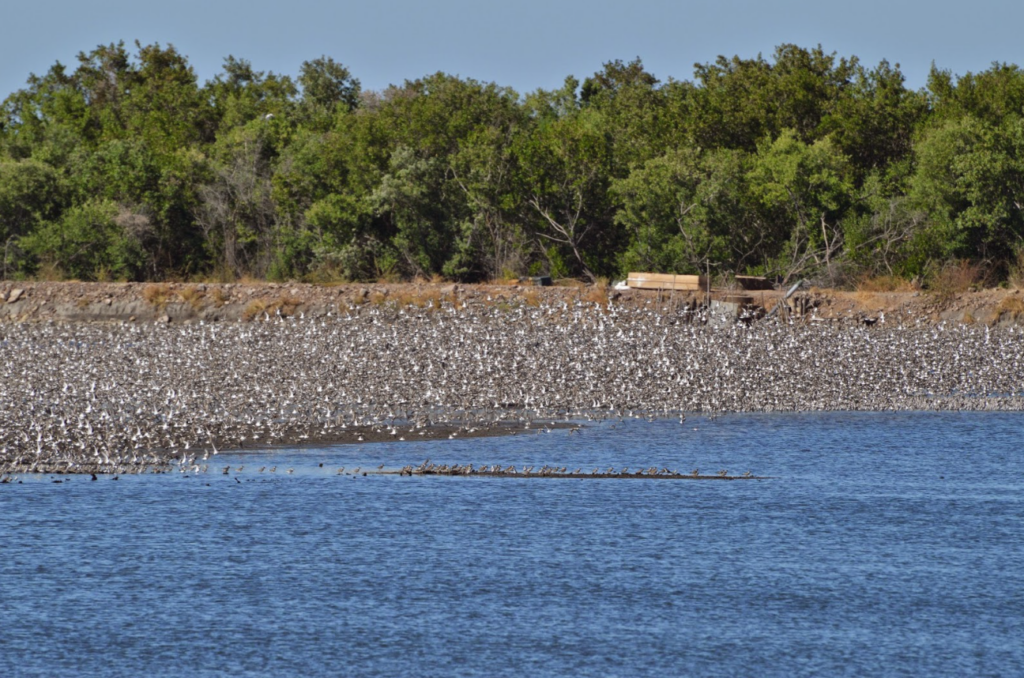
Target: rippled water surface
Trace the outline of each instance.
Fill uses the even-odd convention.
[[[351,675],[358,676],[973,675],[1024,675],[1024,415],[1000,413],[735,415],[709,420],[604,422],[575,435],[563,430],[496,439],[419,442],[221,455],[216,472],[198,476],[169,475],[67,480],[36,476],[0,487],[0,676],[110,676]],[[678,481],[336,476],[337,468],[416,465],[428,457],[439,463],[559,464],[573,468],[658,466],[774,476],[762,481]]]

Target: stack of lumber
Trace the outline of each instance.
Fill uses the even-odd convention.
[[[628,273],[627,285],[631,288],[636,289],[661,290],[694,291],[707,290],[707,278],[703,276],[649,273],[637,272]]]

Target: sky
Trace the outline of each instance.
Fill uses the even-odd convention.
[[[0,15],[0,99],[25,86],[29,73],[44,74],[57,60],[73,68],[77,53],[114,42],[172,45],[189,59],[201,83],[220,73],[225,56],[249,60],[255,69],[296,76],[302,62],[326,55],[346,65],[365,89],[378,90],[438,71],[513,88],[521,94],[560,87],[568,74],[583,80],[611,60],[641,58],[647,70],[661,79],[692,80],[694,64],[714,61],[718,55],[769,58],[777,45],[789,43],[858,58],[869,67],[884,59],[899,64],[910,88],[924,87],[931,64],[959,75],[986,70],[994,61],[1023,64],[1024,1],[1000,0],[952,1],[865,0],[841,2],[825,0],[504,0],[360,0],[247,0],[182,0],[147,2],[140,0],[35,0],[9,4]]]

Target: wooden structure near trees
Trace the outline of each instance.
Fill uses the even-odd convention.
[[[628,287],[635,289],[684,291],[694,291],[707,290],[707,280],[706,276],[649,273],[643,272],[629,272],[627,280]]]

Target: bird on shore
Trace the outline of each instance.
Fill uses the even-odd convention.
[[[187,470],[226,449],[372,438],[375,430],[391,439],[399,434],[459,438],[484,431],[519,432],[552,431],[552,423],[564,422],[570,435],[582,434],[581,421],[609,420],[609,426],[637,426],[654,417],[677,417],[681,425],[695,412],[712,419],[728,412],[776,412],[850,410],[1024,410],[1024,343],[1019,326],[918,322],[880,314],[870,329],[853,316],[823,323],[773,319],[719,327],[706,324],[693,309],[664,310],[562,301],[496,310],[485,305],[460,307],[444,302],[430,310],[371,304],[327,317],[271,317],[244,323],[146,324],[21,323],[4,325],[4,352],[19,359],[0,362],[0,423],[0,473],[40,472],[121,474],[171,468]]]

